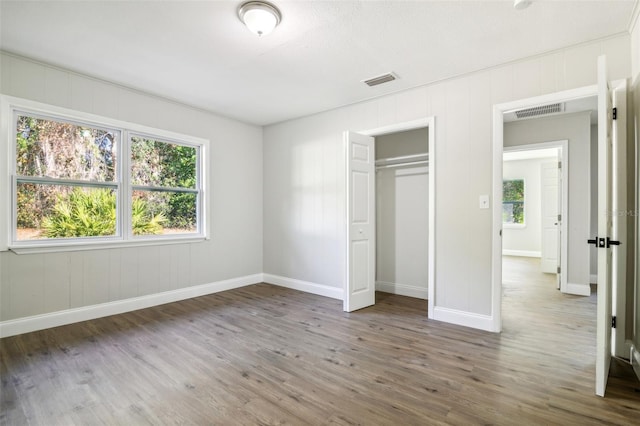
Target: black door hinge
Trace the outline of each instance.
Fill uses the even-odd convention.
[[[616,316],[612,316],[612,318],[611,327],[615,329],[616,327]]]
[[[616,246],[618,246],[622,244],[620,241],[613,240],[608,237],[607,236],[607,240],[606,247],[608,248],[615,245]]]
[[[617,119],[617,109],[615,106],[612,110],[612,119],[615,120]]]

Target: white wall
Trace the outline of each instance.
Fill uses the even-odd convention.
[[[262,131],[260,127],[245,124],[71,72],[1,53],[0,58],[0,93],[203,138],[210,139],[211,170],[209,186],[212,207],[210,212],[211,240],[198,243],[43,254],[17,255],[11,252],[0,252],[0,320],[4,321],[41,314],[115,301],[255,274],[262,272]]]
[[[569,170],[568,207],[568,261],[567,281],[570,288],[574,285],[588,286],[590,280],[589,257],[589,246],[586,242],[590,234],[590,223],[589,219],[590,203],[590,158],[591,140],[590,133],[591,129],[589,112],[583,112],[566,115],[505,123],[504,130],[504,146],[515,146],[560,140],[569,140],[569,159],[568,166]]]
[[[376,171],[376,289],[382,291],[414,297],[427,298],[428,288],[428,170],[423,164],[409,167],[382,169]],[[428,152],[428,132],[425,128],[404,132],[376,137],[375,147],[377,159],[424,153]]]
[[[367,130],[435,115],[436,196],[435,307],[445,308],[453,322],[465,318],[470,322],[486,322],[491,313],[491,210],[478,209],[478,195],[492,193],[492,108],[494,104],[595,84],[597,55],[607,54],[609,75],[614,79],[630,75],[629,35],[622,35],[580,45],[391,95],[266,127],[264,131],[265,166],[264,171],[265,205],[264,272],[342,289],[345,281],[346,214],[345,203],[345,156],[342,131],[347,130]]]
[[[503,226],[503,253],[514,255],[529,255],[535,257],[540,256],[542,242],[541,193],[541,164],[558,160],[555,158],[538,158],[534,159],[505,161],[503,165],[503,176],[504,180],[515,179],[525,179],[525,202],[524,207],[525,227],[515,227]]]

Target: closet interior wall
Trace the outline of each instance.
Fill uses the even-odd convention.
[[[427,299],[428,289],[428,150],[428,128],[422,128],[376,137],[375,143],[376,159],[376,290],[402,295]]]

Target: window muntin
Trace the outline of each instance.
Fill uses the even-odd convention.
[[[70,247],[86,244],[96,247],[136,240],[136,245],[150,243],[160,237],[165,244],[169,238],[180,242],[205,237],[203,168],[205,140],[109,119],[3,96],[3,112],[13,120],[8,128],[10,144],[7,151],[13,163],[9,171],[11,177],[10,212],[9,247],[16,249]],[[144,143],[151,149],[148,155],[155,156],[155,172],[147,175],[136,174],[145,158],[135,149]],[[83,229],[73,221],[88,222]],[[96,200],[103,204],[95,209]]]
[[[504,224],[519,225],[525,225],[524,205],[525,201],[524,183],[524,179],[512,179],[510,180],[503,180],[503,187],[502,220]]]

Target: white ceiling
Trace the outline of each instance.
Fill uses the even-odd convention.
[[[573,1],[559,0],[535,1],[528,9],[516,11],[512,1],[273,1],[283,13],[282,23],[272,34],[259,38],[247,30],[237,18],[236,10],[241,1],[21,1],[0,0],[0,49],[15,53],[175,100],[247,122],[262,125],[310,114],[575,44],[627,31],[636,0]],[[400,78],[396,81],[369,89],[361,80],[393,70]]]

